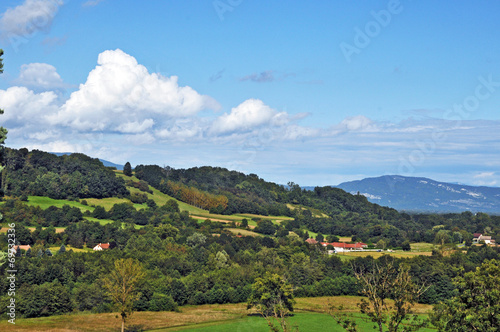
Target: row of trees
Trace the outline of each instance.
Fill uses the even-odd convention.
[[[226,196],[220,195],[216,195],[205,192],[193,187],[189,187],[180,183],[177,183],[170,181],[159,183],[164,188],[163,192],[179,200],[202,209],[223,211],[227,208],[228,200]]]

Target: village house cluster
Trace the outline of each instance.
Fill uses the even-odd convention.
[[[324,247],[328,247],[326,246],[331,245],[333,248],[332,253],[336,253],[350,251],[354,251],[363,250],[368,247],[368,245],[364,243],[360,242],[355,243],[335,242],[330,243],[326,242],[320,242],[320,244]],[[318,241],[313,238],[308,238],[306,242],[314,245],[318,243]]]

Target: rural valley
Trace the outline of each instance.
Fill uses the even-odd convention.
[[[306,190],[293,183],[286,186],[268,182],[254,175],[214,167],[183,169],[138,164],[133,170],[128,162],[122,171],[106,167],[100,161],[81,154],[56,155],[40,151],[17,150],[6,148],[3,157],[2,187],[3,197],[0,208],[3,217],[1,233],[4,256],[2,267],[2,316],[9,314],[9,258],[14,257],[16,284],[16,325],[1,322],[3,330],[80,330],[79,318],[88,321],[88,331],[103,331],[119,327],[121,319],[108,315],[121,307],[108,284],[123,262],[131,264],[125,271],[142,277],[134,287],[134,296],[125,312],[128,330],[173,330],[177,327],[207,330],[235,326],[244,323],[266,331],[266,320],[257,316],[259,306],[246,310],[256,292],[256,283],[274,276],[290,287],[290,297],[296,299],[288,310],[292,315],[286,321],[304,331],[312,331],[307,322],[315,316],[318,324],[335,324],[335,310],[340,306],[362,326],[370,326],[370,319],[361,315],[356,305],[364,296],[362,277],[379,269],[394,269],[389,274],[396,277],[405,270],[411,283],[426,289],[413,300],[407,300],[411,308],[402,323],[409,324],[410,313],[419,313],[421,318],[434,317],[425,326],[439,326],[441,302],[456,301],[459,280],[484,268],[499,269],[500,250],[494,240],[500,232],[500,216],[469,212],[441,214],[405,213],[369,202],[365,196],[350,194],[338,188],[322,187]],[[15,230],[16,246],[7,245],[11,227]],[[395,296],[386,294],[388,302]]]
[[[500,332],[500,19],[500,2],[492,0],[471,1],[391,0],[367,1],[159,0],[137,1],[89,0],[0,0],[0,332],[434,332]]]

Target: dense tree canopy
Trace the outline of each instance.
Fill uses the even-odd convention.
[[[6,195],[20,196],[24,195],[47,196],[55,199],[95,197],[100,198],[115,196],[125,196],[129,194],[125,187],[125,182],[114,174],[112,170],[106,168],[100,161],[78,153],[60,156],[36,150],[30,152],[26,149],[15,150],[7,148],[4,159],[5,167],[2,185]]]
[[[484,263],[474,271],[469,272],[455,278],[454,282],[457,288],[456,295],[452,298],[435,307],[434,312],[434,319],[433,323],[438,327],[440,331],[480,331],[489,332],[498,331],[500,324],[500,260],[489,260]]]

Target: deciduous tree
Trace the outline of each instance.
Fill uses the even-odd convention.
[[[279,331],[279,328],[274,325],[273,320],[277,320],[280,326],[283,331],[292,331],[286,318],[289,313],[293,311],[293,306],[295,302],[291,285],[282,277],[277,274],[266,273],[263,278],[256,278],[255,282],[252,286],[252,293],[247,302],[247,309],[254,307],[266,320],[272,331]]]
[[[145,273],[141,264],[133,259],[122,259],[115,261],[115,268],[103,280],[103,284],[108,294],[112,299],[114,303],[118,306],[122,320],[121,332],[123,332],[126,320],[130,317],[133,311],[134,302],[139,299],[140,295],[138,291],[138,287],[145,277]]]
[[[498,331],[500,324],[500,261],[496,260],[490,260],[485,262],[474,271],[466,273],[462,276],[457,277],[454,282],[457,288],[456,296],[440,304],[435,307],[432,319],[433,324],[438,327],[439,331],[476,331],[489,332]]]
[[[355,274],[362,287],[361,293],[368,298],[368,301],[362,299],[359,306],[362,313],[367,314],[373,322],[377,324],[380,332],[382,332],[385,324],[389,332],[393,332],[400,331],[400,325],[404,322],[406,326],[404,327],[405,331],[416,331],[426,325],[426,322],[418,320],[417,316],[412,314],[412,309],[419,297],[427,289],[423,286],[418,286],[413,282],[409,273],[409,267],[405,266],[400,266],[398,270],[390,261],[384,265],[375,265],[372,272],[356,272]],[[389,305],[387,301],[390,298],[394,300],[393,306]]]
[[[392,262],[387,262],[382,265],[375,264],[371,271],[355,270],[355,275],[361,287],[361,294],[365,296],[358,305],[362,314],[366,314],[372,322],[376,324],[375,328],[381,332],[386,331],[392,332],[403,331],[416,331],[426,326],[428,321],[419,319],[418,316],[413,314],[412,309],[420,296],[427,288],[423,286],[418,286],[413,282],[409,273],[409,267],[402,265],[397,269]],[[332,307],[331,314],[338,323],[348,331],[358,331],[353,317],[334,310],[339,308]]]

